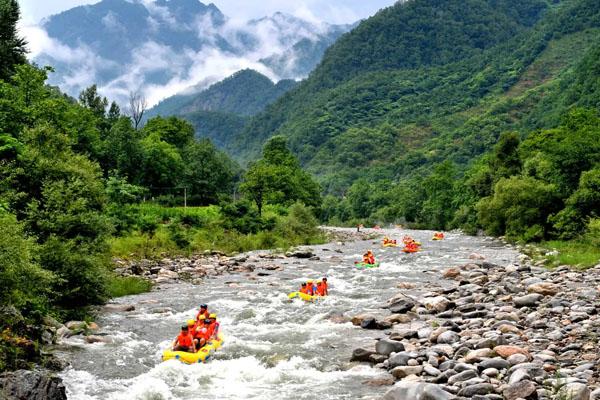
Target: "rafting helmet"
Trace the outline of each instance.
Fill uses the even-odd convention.
[[[209,316],[210,319],[215,319],[217,318],[217,314],[213,313],[212,312]]]
[[[201,304],[200,306],[201,310],[202,308],[207,309],[208,309],[208,308],[207,304]]]
[[[190,320],[187,320],[187,324],[188,328],[190,326],[192,326],[196,324],[196,321],[192,319],[188,319]]]

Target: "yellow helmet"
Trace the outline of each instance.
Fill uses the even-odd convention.
[[[196,321],[192,319],[191,319],[187,321],[187,325],[190,326],[192,326],[196,324]]]
[[[320,284],[323,282],[320,280],[319,280],[315,283]]]
[[[313,283],[313,280],[308,280],[307,283]]]
[[[210,319],[215,319],[217,318],[217,314],[213,313],[212,312],[209,316]]]

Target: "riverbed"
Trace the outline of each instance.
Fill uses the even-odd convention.
[[[185,399],[314,399],[379,399],[388,387],[365,384],[385,376],[385,371],[349,361],[354,348],[384,336],[383,331],[368,331],[352,325],[348,318],[361,313],[386,314],[381,308],[387,299],[398,293],[397,283],[440,284],[440,274],[443,269],[468,262],[473,253],[481,254],[487,261],[503,265],[515,262],[519,254],[514,248],[494,239],[449,233],[443,241],[430,241],[433,232],[392,229],[372,232],[388,235],[399,240],[407,233],[423,243],[423,250],[415,254],[404,254],[397,248],[381,248],[379,241],[359,241],[329,244],[311,247],[320,260],[259,258],[253,253],[256,268],[253,273],[220,276],[204,280],[200,286],[184,283],[162,285],[149,293],[117,299],[119,303],[135,305],[135,311],[120,313],[101,313],[96,321],[109,343],[86,344],[81,337],[70,338],[57,353],[71,364],[62,374],[69,399],[131,399],[150,400]],[[211,312],[217,312],[225,340],[224,346],[209,363],[188,366],[175,361],[161,362],[161,351],[168,347],[185,321],[193,317],[201,303],[208,303]],[[288,300],[287,293],[297,290],[302,281],[328,276],[331,296],[314,304]],[[358,270],[352,265],[368,249],[372,249],[381,265],[377,270]]]

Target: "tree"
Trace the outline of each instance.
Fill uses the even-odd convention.
[[[155,193],[160,189],[177,187],[181,182],[185,166],[180,153],[176,147],[162,140],[156,132],[141,141],[143,152],[143,162],[141,170],[141,184]]]
[[[155,117],[148,121],[142,130],[145,136],[149,136],[155,134],[159,136],[161,140],[182,150],[194,140],[194,127],[188,122],[179,118],[175,117],[161,118],[163,117]]]
[[[18,35],[17,26],[20,16],[20,9],[17,0],[0,0],[0,80],[8,81],[15,71],[15,65],[26,64],[26,41]]]
[[[143,118],[145,112],[147,108],[147,101],[143,94],[138,91],[134,92],[131,92],[129,98],[129,107],[130,115],[134,124],[134,129],[137,130]]]
[[[182,154],[186,167],[183,180],[185,185],[188,189],[192,202],[201,205],[218,204],[220,197],[229,196],[233,189],[234,177],[235,173],[233,164],[226,155],[221,152],[206,138],[198,142],[192,142],[185,147]]]
[[[508,178],[503,178],[494,186],[494,195],[480,200],[477,206],[479,221],[486,231],[493,235],[506,235],[509,239],[529,241],[543,239],[546,235],[549,227],[548,218],[556,209],[557,192],[555,185],[543,182],[530,177],[520,177],[515,176]]]
[[[455,210],[455,206],[453,202],[455,195],[456,170],[454,166],[451,162],[447,161],[436,167],[433,173],[424,180],[423,185],[427,198],[422,207],[422,215],[427,226],[434,227],[438,229],[446,229],[453,217]]]
[[[298,201],[312,207],[319,207],[321,203],[320,188],[310,175],[301,169],[298,161],[288,149],[284,138],[277,136],[267,142],[264,147],[263,158],[252,164],[246,173],[240,187],[256,204],[261,214],[264,203],[290,205]]]
[[[98,94],[97,87],[95,84],[87,88],[82,91],[79,96],[79,101],[82,106],[92,111],[97,118],[101,120],[105,118],[106,114],[106,110],[108,106],[108,101],[106,97],[102,97]]]

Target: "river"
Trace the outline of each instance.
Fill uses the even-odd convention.
[[[61,375],[67,388],[68,399],[154,400],[181,399],[271,399],[284,400],[313,399],[378,399],[388,387],[369,386],[364,382],[385,376],[384,371],[349,361],[353,349],[384,335],[382,331],[368,331],[331,317],[343,315],[347,317],[366,312],[386,315],[381,305],[400,290],[395,287],[400,282],[439,282],[440,271],[447,267],[467,263],[472,253],[479,253],[491,262],[505,264],[516,261],[518,254],[513,248],[493,239],[450,233],[444,241],[430,241],[433,232],[392,229],[382,231],[398,240],[407,233],[423,243],[423,252],[406,255],[396,248],[384,249],[372,240],[312,246],[320,261],[294,259],[262,260],[256,266],[278,264],[284,268],[280,271],[257,270],[251,274],[230,275],[207,279],[202,285],[180,284],[164,285],[149,293],[121,298],[116,302],[136,305],[135,311],[127,313],[107,313],[99,315],[97,322],[111,343],[85,344],[80,337],[73,338],[58,352],[71,363]],[[177,361],[161,362],[161,353],[176,336],[182,323],[194,316],[200,303],[208,303],[211,311],[218,314],[225,340],[224,346],[208,364],[184,365]],[[331,296],[315,304],[287,300],[287,293],[295,291],[302,281],[328,276]],[[370,247],[382,265],[378,269],[363,271],[354,268],[353,263]]]

